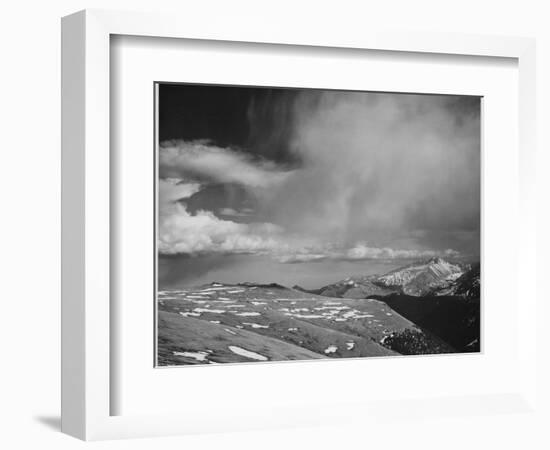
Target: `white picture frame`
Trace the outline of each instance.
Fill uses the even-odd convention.
[[[357,402],[353,404],[336,405],[328,411],[315,405],[273,407],[271,411],[258,411],[254,420],[240,424],[234,420],[222,421],[208,413],[132,414],[112,415],[112,395],[115,388],[111,376],[112,354],[110,337],[114,332],[110,300],[113,282],[110,278],[111,238],[110,186],[116,174],[110,169],[110,40],[113,35],[169,38],[263,44],[281,44],[315,48],[349,49],[509,58],[517,60],[519,83],[519,180],[517,192],[521,219],[518,223],[516,263],[518,280],[528,280],[531,268],[526,262],[536,260],[534,187],[535,135],[535,44],[532,39],[520,38],[426,33],[402,33],[371,29],[330,35],[322,25],[312,24],[306,28],[282,28],[262,23],[244,23],[239,26],[221,21],[211,26],[193,18],[169,15],[87,10],[62,18],[62,146],[62,210],[62,431],[84,440],[155,436],[329,422],[334,419],[351,420],[389,410],[390,404]],[[517,343],[519,366],[517,382],[511,389],[497,394],[425,399],[423,406],[413,399],[402,398],[401,407],[413,412],[429,405],[436,405],[441,414],[451,411],[463,414],[498,412],[503,409],[523,411],[535,405],[536,346]],[[532,292],[524,291],[517,315],[518,340],[531,340],[534,333],[528,317],[536,302],[536,288],[532,284]]]

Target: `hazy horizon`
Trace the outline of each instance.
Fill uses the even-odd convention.
[[[349,277],[376,275],[382,275],[388,272],[421,260],[402,260],[367,262],[340,261],[336,263],[332,262],[319,262],[307,264],[281,264],[273,261],[268,258],[249,255],[226,255],[226,258],[217,258],[213,263],[208,256],[201,256],[189,258],[181,257],[159,257],[158,290],[175,289],[199,286],[214,283],[235,284],[248,282],[266,284],[275,283],[288,287],[299,286],[306,289],[316,289],[342,280]],[[476,259],[462,260],[454,258],[445,258],[452,263],[472,264],[480,261]]]

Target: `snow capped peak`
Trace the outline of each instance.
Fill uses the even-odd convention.
[[[462,269],[458,266],[446,261],[441,258],[436,258],[431,261],[430,266],[431,270],[438,275],[444,276],[445,275],[449,275],[455,273],[462,272]]]
[[[460,265],[453,264],[440,257],[433,257],[431,259],[414,263],[404,267],[396,269],[378,278],[378,282],[386,286],[398,286],[402,288],[404,293],[411,295],[423,295],[428,292],[455,279],[465,272]]]
[[[439,257],[433,257],[428,260],[429,265],[430,264],[443,264],[447,263],[443,258]]]
[[[382,275],[357,275],[349,276],[339,281],[315,290],[305,291],[331,297],[354,298],[365,298],[369,295],[375,295],[404,294],[412,296],[422,296],[437,292],[447,292],[470,267],[463,264],[453,263],[441,257],[433,257],[431,258],[413,262],[405,266],[397,268]],[[303,290],[296,285],[294,289]]]

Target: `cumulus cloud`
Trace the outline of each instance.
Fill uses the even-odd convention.
[[[199,191],[201,187],[199,183],[170,178],[159,180],[159,220],[158,249],[161,254],[192,254],[215,253],[264,253],[280,247],[280,241],[281,228],[273,224],[267,223],[258,223],[244,224],[218,218],[212,211],[199,210],[193,214],[188,211],[184,201]]]
[[[194,182],[186,182],[180,178],[160,179],[159,186],[159,219],[158,248],[159,254],[170,255],[177,254],[200,255],[216,253],[221,254],[246,254],[269,255],[281,262],[309,261],[327,255],[317,255],[312,252],[313,244],[285,234],[280,226],[270,223],[239,223],[217,217],[212,211],[199,210],[194,213],[189,212],[185,201],[201,190],[201,184]],[[238,215],[238,212],[226,207],[225,213]]]
[[[234,149],[217,146],[208,141],[202,140],[189,141],[177,140],[173,140],[160,143],[159,156],[159,172],[161,179],[170,177],[214,181],[222,183],[235,183],[251,188],[270,188],[282,184],[292,172],[284,167],[280,167],[274,162]]]
[[[456,257],[460,255],[458,251],[451,249],[447,249],[443,251],[425,250],[418,250],[394,249],[386,247],[382,248],[371,247],[364,243],[358,243],[357,245],[351,248],[346,252],[345,257],[351,260],[373,260],[412,259],[416,259],[433,257],[437,256]]]
[[[332,260],[337,261],[341,260],[350,261],[370,260],[383,261],[423,259],[434,257],[441,257],[456,258],[461,256],[459,252],[453,249],[447,249],[442,251],[426,249],[398,249],[387,247],[375,247],[367,245],[366,243],[361,242],[349,248],[344,246],[321,244],[305,246],[288,245],[278,251],[275,255],[276,260],[282,263],[305,263]]]
[[[218,218],[209,211],[199,211],[195,214],[190,214],[182,204],[176,204],[174,213],[161,218],[159,225],[159,250],[161,254],[180,254],[231,253],[244,253],[263,254],[277,247],[278,243],[272,228],[269,224],[242,224]]]
[[[218,218],[212,212],[201,210],[194,214],[190,214],[184,205],[178,202],[173,204],[173,208],[168,213],[165,211],[161,214],[159,224],[159,250],[161,254],[187,254],[192,255],[217,253],[228,254],[232,253],[243,254],[269,255],[281,263],[304,263],[328,259],[373,260],[416,259],[437,256],[458,257],[459,253],[451,248],[444,251],[424,250],[413,250],[371,247],[361,243],[349,249],[343,248],[328,247],[321,244],[313,245],[309,242],[305,244],[298,239],[286,236],[277,225],[266,223],[244,224]]]
[[[160,254],[169,255],[182,254],[193,255],[216,254],[244,254],[267,255],[281,263],[306,263],[329,259],[338,260],[385,260],[422,258],[436,256],[446,256],[455,257],[459,255],[457,251],[449,249],[442,252],[431,250],[413,250],[371,247],[364,243],[359,243],[348,249],[341,243],[325,243],[308,236],[287,234],[283,228],[271,223],[239,223],[217,217],[212,211],[199,210],[194,213],[188,211],[185,201],[201,190],[201,184],[194,182],[189,182],[175,178],[159,179],[160,200],[159,205],[159,219],[158,250]],[[227,208],[226,213],[238,215],[237,211]]]

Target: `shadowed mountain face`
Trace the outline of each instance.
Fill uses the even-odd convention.
[[[480,299],[480,263],[475,264],[460,277],[456,281],[445,294],[450,294],[457,295],[471,299]]]
[[[434,296],[416,297],[394,294],[380,299],[386,304],[400,314],[413,322],[425,331],[434,334],[449,344],[459,352],[476,352],[480,350],[480,304],[478,298],[474,299],[461,296]]]

